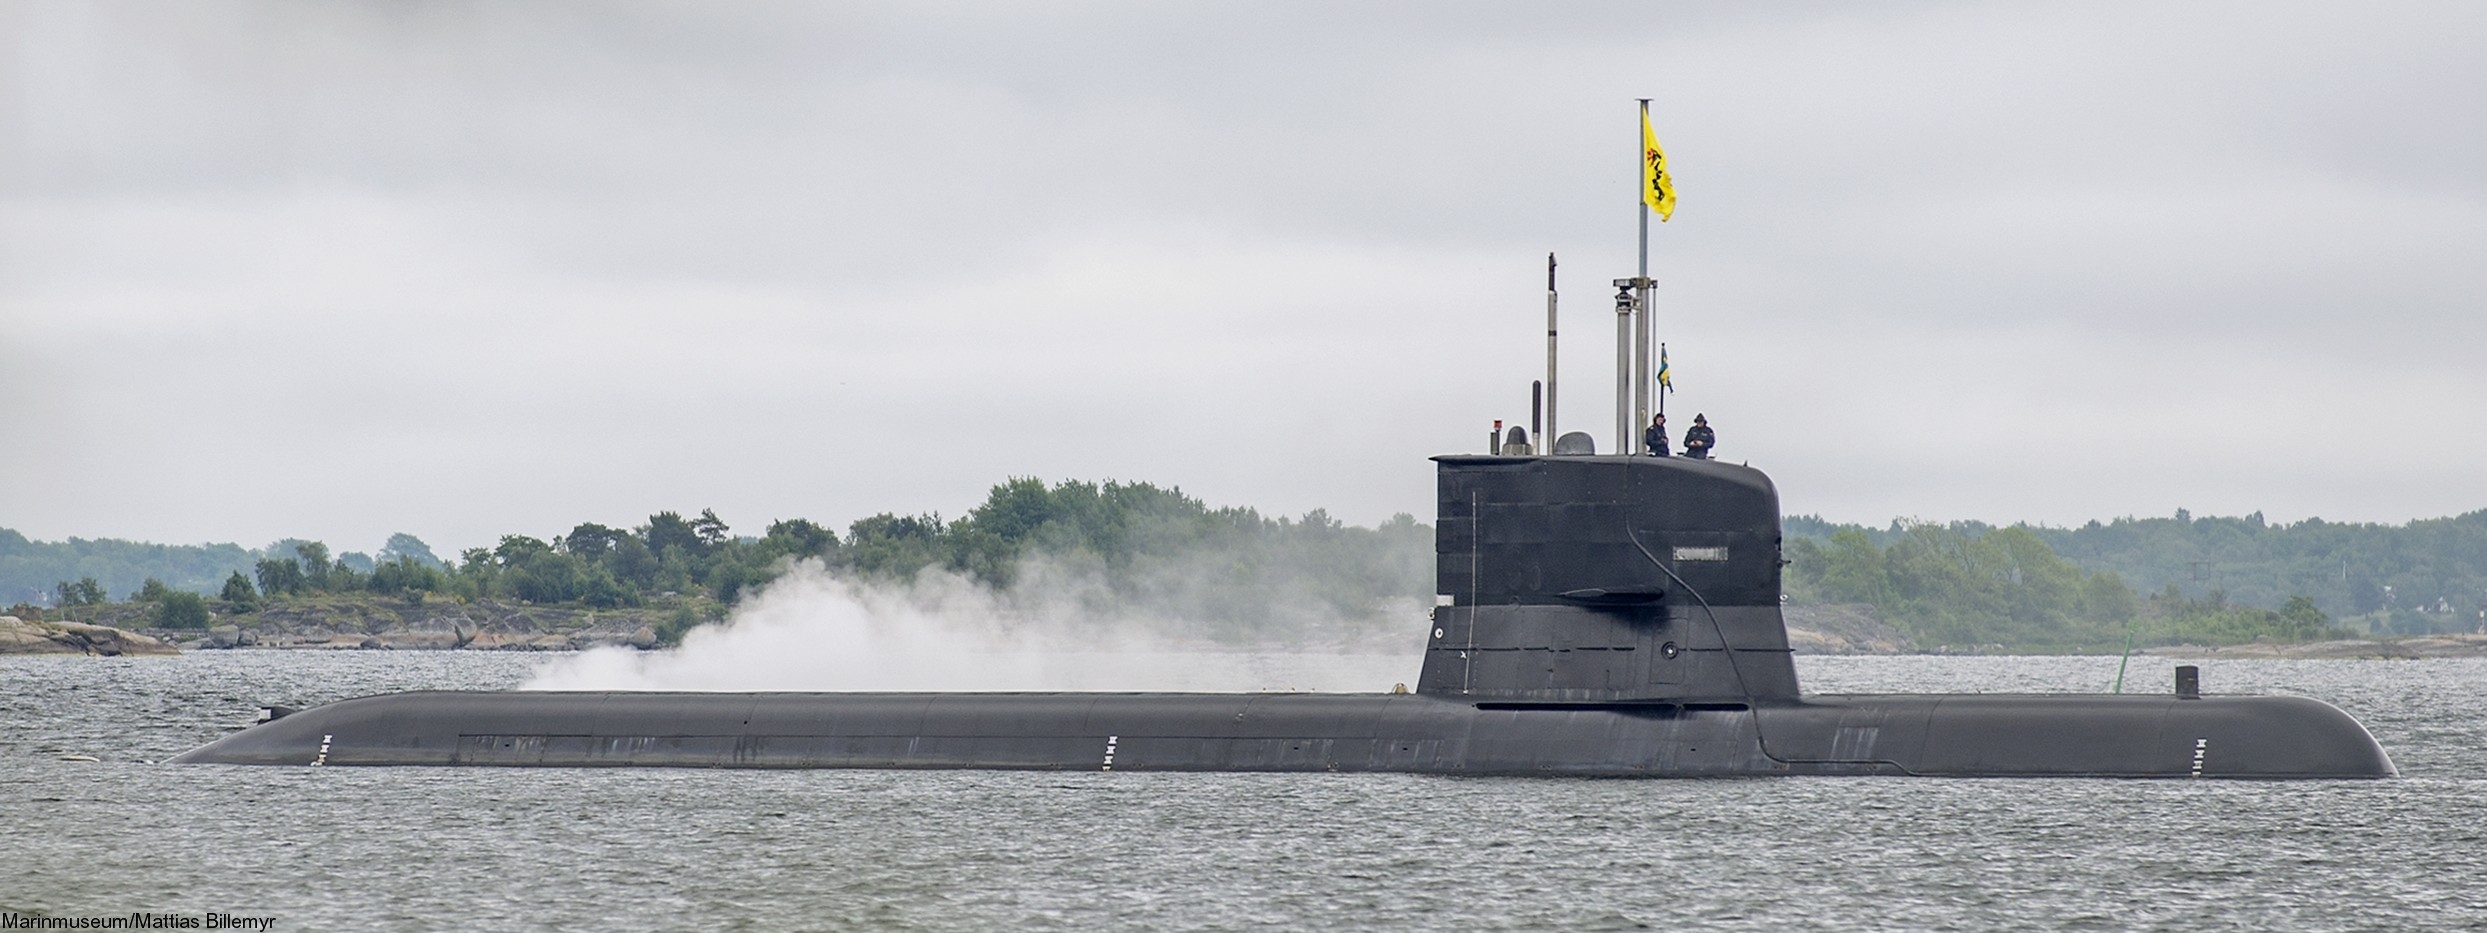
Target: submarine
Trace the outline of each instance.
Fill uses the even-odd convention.
[[[1377,694],[963,693],[406,692],[350,699],[271,717],[172,759],[176,763],[311,766],[367,765],[1331,772],[1686,777],[1788,775],[2320,779],[2394,776],[2392,760],[2357,719],[2314,698],[2205,695],[2181,667],[2176,690],[2162,694],[1807,695],[1801,692],[1781,612],[1781,544],[1777,490],[1762,470],[1715,460],[1594,454],[1587,434],[1570,434],[1552,452],[1437,456],[1436,605],[1415,691]]]
[[[493,766],[1331,772],[1648,777],[1814,775],[2306,779],[2394,777],[2392,760],[2358,720],[2309,697],[2207,695],[2189,666],[2166,694],[2024,694],[1808,695],[1801,691],[1781,611],[1782,545],[1778,491],[1762,470],[1703,457],[1634,456],[1652,393],[1667,385],[1663,344],[1652,371],[1646,205],[1641,275],[1618,280],[1615,451],[1599,455],[1592,435],[1556,429],[1556,263],[1547,257],[1547,377],[1532,394],[1530,427],[1496,425],[1484,454],[1436,455],[1435,602],[1415,690],[1368,694],[421,691],[352,698],[298,711],[271,706],[260,721],[171,759],[172,763],[301,766]]]

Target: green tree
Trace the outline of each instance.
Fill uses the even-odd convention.
[[[2280,617],[2292,625],[2304,629],[2318,631],[2331,628],[2333,620],[2319,609],[2311,599],[2303,595],[2291,595],[2279,611]]]
[[[773,556],[808,557],[827,556],[838,546],[838,539],[834,532],[813,522],[801,518],[772,522],[760,544]]]
[[[2083,583],[2083,590],[2080,602],[2082,612],[2087,619],[2095,622],[2121,625],[2135,617],[2140,610],[2138,597],[2115,571],[2101,571],[2089,576]]]
[[[627,584],[617,579],[610,570],[600,564],[589,564],[578,577],[577,599],[586,606],[608,608],[639,605],[640,595]]]
[[[450,590],[461,599],[472,600],[499,595],[501,570],[491,549],[477,547],[465,549],[460,556],[460,563],[449,582]]]
[[[75,581],[93,575],[106,593],[130,593],[147,577],[157,578],[171,588],[210,592],[231,570],[248,568],[253,555],[236,545],[166,545],[108,539],[73,538],[56,542],[35,542],[12,530],[0,527],[0,604],[33,600],[49,593],[57,602],[56,581]]]
[[[2360,614],[2377,612],[2386,608],[2386,594],[2383,586],[2370,577],[2360,575],[2351,580],[2348,586],[2348,602],[2353,612]]]
[[[326,591],[337,593],[348,593],[361,591],[366,588],[368,576],[345,558],[340,558],[331,566],[326,583]]]
[[[493,550],[493,555],[503,568],[513,568],[533,557],[552,553],[552,547],[543,540],[523,535],[505,535]]]
[[[662,568],[659,560],[646,543],[636,536],[624,535],[614,541],[612,550],[603,556],[601,561],[619,581],[624,581],[642,590],[655,585]]]
[[[1804,603],[1829,602],[1821,593],[1822,581],[1827,568],[1827,555],[1819,542],[1811,537],[1793,536],[1783,539],[1782,556],[1786,563],[1782,577],[1783,593],[1792,601]]]
[[[198,594],[186,591],[167,591],[156,601],[153,612],[155,624],[160,628],[175,629],[203,629],[209,626],[211,618],[203,597]]]
[[[727,551],[710,563],[701,581],[719,602],[732,603],[747,591],[774,578],[776,574],[772,568],[747,562],[741,554]]]
[[[258,581],[260,590],[268,596],[299,594],[308,589],[308,579],[299,562],[291,558],[278,559],[263,559],[256,562],[254,573]]]
[[[504,537],[503,549],[511,551],[503,565],[509,592],[521,600],[536,603],[557,603],[578,599],[582,592],[582,577],[586,568],[583,562],[574,556],[554,552],[540,541],[520,536]],[[511,547],[513,541],[532,546]]]
[[[419,538],[409,533],[398,532],[390,535],[378,556],[378,562],[384,564],[402,558],[407,558],[437,570],[446,564],[437,557],[428,545]]]
[[[161,600],[169,590],[160,580],[150,577],[144,580],[139,590],[131,594],[130,601],[135,602],[153,603]]]
[[[2152,620],[2146,642],[2152,644],[2230,644],[2261,641],[2300,641],[2336,637],[2341,634],[2309,598],[2294,596],[2280,611],[2231,604],[2223,590],[2214,589],[2200,599],[2186,597],[2174,583],[2151,598]]]
[[[410,556],[399,556],[388,562],[375,567],[366,585],[371,592],[386,594],[441,592],[447,589],[447,579],[441,571]]]
[[[716,516],[712,509],[703,509],[700,518],[692,521],[690,526],[694,535],[706,549],[714,549],[728,540],[730,528]]]
[[[847,564],[866,575],[910,578],[924,567],[946,565],[949,561],[947,529],[938,515],[904,516],[882,513],[851,523],[842,556]]]
[[[639,535],[650,551],[662,558],[671,550],[677,550],[686,555],[696,555],[704,549],[701,538],[679,514],[671,511],[664,511],[651,516],[648,524],[639,528]]]
[[[220,596],[222,600],[235,606],[245,608],[255,606],[258,601],[258,593],[254,590],[251,580],[239,571],[235,571],[225,581]]]
[[[327,546],[319,542],[304,542],[295,547],[307,590],[328,592],[332,565]]]
[[[690,606],[677,606],[669,617],[657,623],[653,628],[658,645],[671,647],[679,644],[684,635],[704,622]]]
[[[561,548],[571,554],[589,558],[596,558],[608,554],[624,539],[630,537],[627,531],[593,523],[581,523],[560,540]]]
[[[1850,529],[1832,535],[1829,548],[1823,550],[1823,566],[1818,579],[1826,598],[1832,601],[1882,604],[1888,600],[1890,583],[1882,552],[1861,532]]]
[[[1877,546],[1873,533],[1851,526],[1833,526],[1826,541],[1798,537],[1784,546],[1791,564],[1785,578],[1791,598],[1872,604],[1882,617],[1926,645],[1987,646],[2056,650],[2095,649],[2113,646],[2137,610],[2137,598],[2114,573],[2089,574],[2054,551],[2036,532],[2021,526],[1998,528],[1976,523],[1939,524],[1899,522],[1883,535],[1888,546]]]

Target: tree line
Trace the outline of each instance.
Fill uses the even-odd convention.
[[[120,540],[71,538],[60,542],[33,542],[17,531],[0,527],[0,604],[60,604],[57,583],[93,581],[92,595],[96,601],[133,592],[148,578],[158,579],[171,588],[199,593],[214,593],[232,570],[248,568],[258,554],[234,544],[192,545],[161,545]]]
[[[757,535],[739,535],[713,512],[661,512],[627,528],[586,521],[557,536],[514,534],[443,560],[414,535],[396,534],[375,554],[333,553],[323,542],[289,539],[252,552],[227,544],[183,548],[89,539],[42,545],[0,528],[0,580],[21,604],[85,605],[125,598],[153,604],[161,624],[204,624],[208,607],[245,612],[267,601],[329,597],[488,600],[609,607],[732,602],[806,558],[852,578],[908,582],[937,567],[1013,597],[1096,614],[1181,619],[1208,637],[1264,637],[1307,621],[1368,620],[1418,612],[1432,590],[1432,529],[1403,514],[1372,528],[1346,526],[1318,510],[1300,517],[1270,517],[1248,508],[1212,508],[1178,490],[1141,483],[1018,480],[996,484],[983,502],[958,518],[884,513],[851,522],[842,535],[809,519],[776,520]],[[1833,524],[1808,515],[1785,519],[1786,590],[1791,603],[1864,603],[1926,647],[2102,650],[2125,643],[2213,643],[2474,629],[2487,602],[2487,512],[2393,526],[2194,517],[2180,511],[2174,518],[2124,519],[2072,528],[1895,522],[1886,527]],[[26,572],[78,570],[29,586]]]
[[[2061,555],[2030,528],[1975,529],[1919,523],[1903,525],[1881,545],[1859,528],[1837,528],[1826,538],[1791,536],[1784,541],[1785,590],[1791,603],[1865,603],[1922,647],[1972,650],[2110,651],[2124,645],[2233,644],[2260,640],[2301,641],[2344,634],[2309,598],[2294,595],[2276,609],[2232,604],[2217,590],[2197,599],[2171,587],[2143,598],[2114,570],[2088,571]]]
[[[1366,620],[1390,606],[1420,606],[1431,585],[1432,530],[1404,513],[1376,528],[1348,527],[1319,509],[1299,518],[1269,518],[1249,508],[1212,508],[1178,490],[1141,483],[1044,482],[1023,477],[994,486],[985,501],[960,518],[884,513],[854,521],[844,536],[804,518],[772,522],[759,536],[739,536],[710,509],[690,518],[669,510],[627,529],[587,521],[557,536],[504,535],[495,546],[465,549],[453,560],[437,559],[420,539],[400,533],[377,556],[333,554],[323,542],[287,540],[255,553],[232,550],[250,558],[205,588],[194,573],[178,584],[145,576],[128,599],[162,605],[169,595],[184,606],[206,588],[226,612],[248,612],[268,601],[333,597],[496,599],[593,607],[637,607],[654,598],[688,596],[729,604],[807,558],[848,576],[905,583],[936,567],[1009,594],[1105,615],[1182,619],[1209,637],[1251,638],[1303,620]],[[108,602],[111,588],[92,575],[53,584],[53,605],[78,606]]]
[[[2259,512],[2241,517],[2197,517],[2180,508],[2171,517],[2092,521],[2075,528],[2015,525],[2085,573],[2111,573],[2160,604],[2282,611],[2293,605],[2337,619],[2353,634],[2402,634],[2476,631],[2487,625],[2487,510],[2396,525],[2327,522],[2316,517],[2293,523],[2268,523]],[[1783,526],[1789,539],[1810,538],[1819,546],[1848,531],[1879,550],[1928,533],[1926,524],[1899,521],[1880,527],[1828,523],[1812,515],[1787,518]],[[1939,526],[1941,532],[1967,541],[2007,531],[1981,522],[1956,522]]]

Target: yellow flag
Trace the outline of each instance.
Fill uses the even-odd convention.
[[[1647,109],[1643,113],[1643,198],[1648,207],[1658,214],[1662,222],[1670,219],[1676,202],[1671,172],[1649,121]]]

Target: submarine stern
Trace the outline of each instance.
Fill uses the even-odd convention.
[[[2327,703],[2303,697],[2037,694],[1974,694],[1970,695],[1828,695],[1760,708],[1761,734],[1769,757],[1791,773],[1873,773],[1960,777],[2091,777],[2275,779],[2378,779],[2398,775],[2387,753],[2358,720]]]

